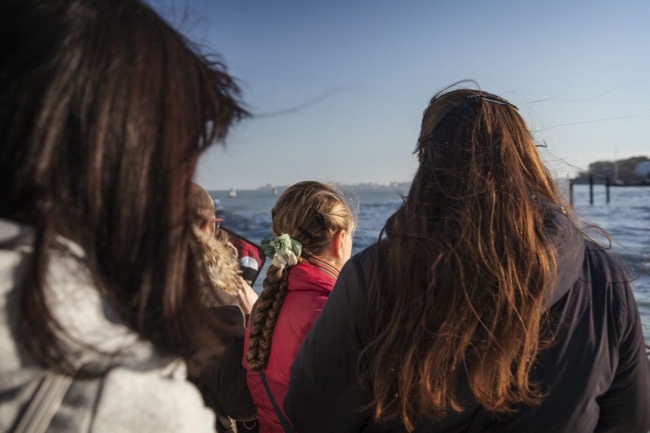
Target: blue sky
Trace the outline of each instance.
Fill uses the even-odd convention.
[[[149,0],[172,24],[206,52],[220,55],[242,88],[244,101],[255,116],[239,124],[230,134],[225,148],[213,148],[202,157],[195,180],[210,189],[248,189],[267,184],[284,185],[307,179],[344,183],[409,181],[418,165],[413,152],[423,111],[433,93],[461,79],[475,79],[482,89],[506,97],[518,106],[538,141],[549,146],[540,151],[549,168],[557,177],[573,176],[577,169],[586,170],[589,162],[650,154],[650,0],[591,1],[389,0]]]

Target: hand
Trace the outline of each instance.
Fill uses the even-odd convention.
[[[258,299],[258,295],[252,288],[244,279],[240,277],[240,283],[237,291],[235,295],[241,308],[246,316],[248,316],[251,314],[253,306]]]

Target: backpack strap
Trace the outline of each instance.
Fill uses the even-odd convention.
[[[60,406],[69,388],[73,381],[72,377],[60,374],[52,371],[48,371],[31,400],[27,408],[19,420],[14,433],[42,433],[46,432],[53,418]]]
[[[286,433],[295,433],[295,432],[291,424],[279,407],[272,393],[265,374],[262,368],[258,372],[263,383],[266,392],[270,400],[277,417]],[[253,307],[251,312],[250,319],[250,323],[252,324],[256,313],[257,301]]]
[[[283,428],[286,433],[295,433],[292,426],[279,407],[271,391],[267,380],[263,370],[259,370],[258,372],[261,378],[267,393],[273,406],[275,412]]]

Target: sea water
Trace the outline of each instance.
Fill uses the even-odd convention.
[[[610,203],[606,199],[606,190],[602,184],[593,187],[593,206],[590,202],[588,185],[575,185],[574,190],[574,210],[580,224],[592,238],[605,245],[611,244],[611,251],[622,260],[632,278],[632,286],[641,314],[645,339],[650,344],[650,187],[611,187],[610,192]],[[277,190],[278,196],[269,188],[263,189],[237,191],[237,197],[229,198],[229,191],[211,191],[212,198],[219,200],[223,208],[220,215],[224,218],[223,225],[259,245],[263,239],[271,236],[271,210],[282,190]],[[357,253],[376,241],[386,220],[399,206],[408,190],[408,185],[401,184],[392,187],[348,186],[341,188],[357,213],[357,225],[353,246],[353,253]],[[257,292],[261,292],[262,274],[253,287]],[[610,237],[603,236],[603,232],[590,227],[601,227]]]

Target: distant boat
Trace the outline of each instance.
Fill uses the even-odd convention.
[[[277,190],[274,186],[274,188],[272,188],[272,195],[277,195]]]
[[[232,198],[233,198],[237,197],[237,193],[235,189],[233,188],[231,188],[228,194],[229,197]]]

